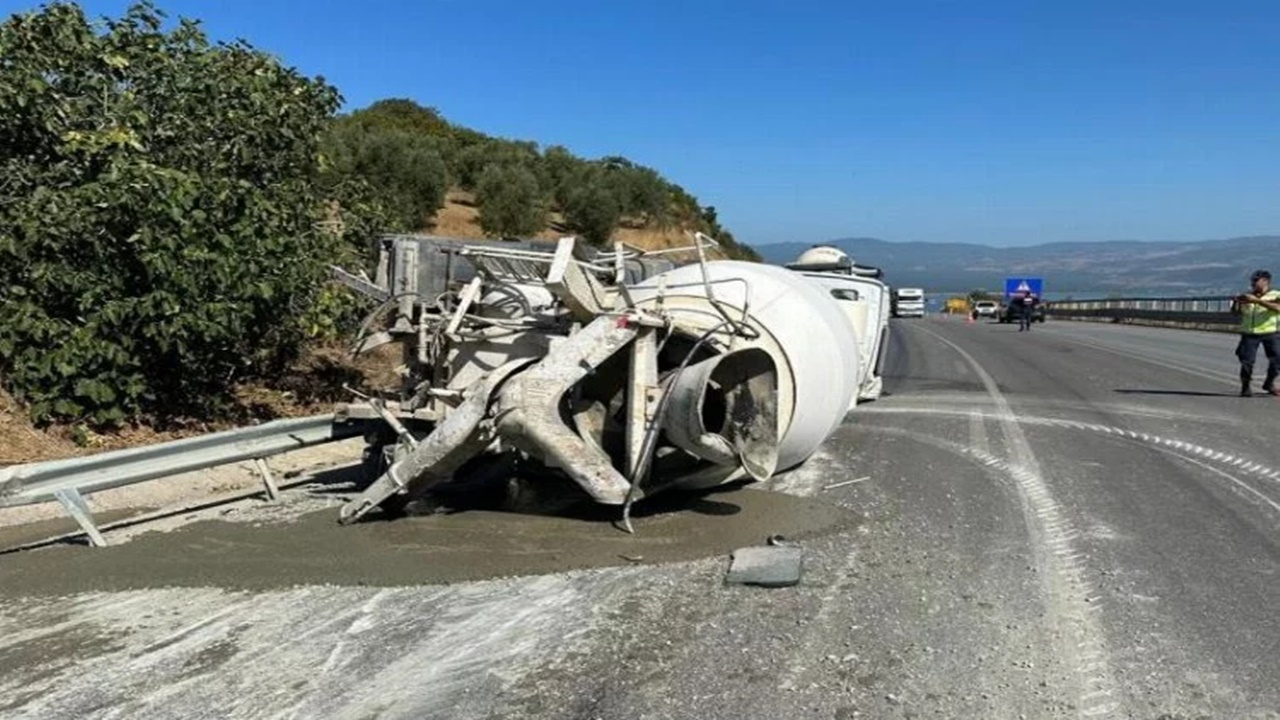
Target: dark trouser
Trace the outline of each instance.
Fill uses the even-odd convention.
[[[1236,350],[1236,354],[1241,364],[1240,375],[1242,385],[1247,386],[1251,379],[1258,348],[1261,344],[1269,361],[1267,373],[1263,386],[1268,389],[1272,388],[1274,382],[1280,369],[1280,344],[1276,333],[1268,334],[1241,334],[1240,340]]]
[[[1032,311],[1029,309],[1023,309],[1019,314],[1019,330],[1030,330],[1032,322]]]

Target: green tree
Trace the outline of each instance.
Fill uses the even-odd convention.
[[[350,117],[357,122],[373,127],[389,130],[395,130],[439,137],[450,137],[455,129],[435,108],[422,106],[410,99],[392,98],[376,101],[368,107],[354,112]]]
[[[477,188],[481,174],[490,166],[520,166],[538,175],[540,170],[541,158],[534,143],[490,139],[484,142],[471,144],[458,151],[455,171],[457,184],[465,190],[473,191]]]
[[[196,22],[183,20],[170,31],[162,30],[162,15],[149,4],[135,5],[122,18],[91,24],[76,5],[55,3],[34,12],[12,16],[0,26],[0,353],[0,376],[39,420],[72,419],[106,424],[145,414],[168,415],[211,410],[226,398],[230,384],[247,375],[276,371],[292,359],[307,331],[305,320],[322,288],[327,264],[341,259],[341,235],[321,229],[332,216],[318,187],[318,143],[341,99],[323,80],[307,78],[243,42],[211,45]]]
[[[622,206],[613,190],[607,185],[600,170],[595,169],[580,174],[567,191],[563,211],[567,226],[592,244],[607,245],[622,216]]]
[[[572,187],[575,177],[586,165],[585,161],[575,156],[567,149],[562,146],[550,146],[543,152],[542,163],[547,182],[546,186],[557,207],[563,208],[566,202],[568,190]]]
[[[326,137],[325,148],[330,167],[325,174],[327,185],[333,186],[350,177],[363,179],[386,210],[389,229],[410,232],[420,231],[443,205],[449,182],[441,140],[423,132],[382,126],[352,117],[340,119]]]
[[[545,227],[547,219],[546,204],[536,176],[530,169],[519,165],[491,165],[480,174],[476,190],[480,208],[479,222],[483,231],[488,235],[496,237],[517,237],[535,234]]]
[[[667,221],[670,198],[669,184],[654,170],[634,164],[624,158],[605,158],[599,163],[603,170],[602,176],[608,187],[617,199],[623,214],[643,225],[655,223],[663,224]]]

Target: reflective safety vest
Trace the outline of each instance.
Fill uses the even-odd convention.
[[[1239,331],[1246,334],[1270,334],[1280,331],[1280,313],[1260,305],[1250,303],[1241,305],[1241,321]],[[1280,302],[1280,291],[1272,290],[1264,294],[1261,299],[1273,302]]]

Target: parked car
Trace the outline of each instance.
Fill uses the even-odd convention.
[[[998,317],[999,311],[999,305],[995,301],[985,300],[975,302],[973,309],[972,314],[975,319],[984,317],[989,318],[994,318]]]
[[[1010,304],[1001,307],[998,317],[1000,323],[1015,323],[1019,321],[1018,313],[1019,309],[1016,305]],[[1045,311],[1042,304],[1036,304],[1032,310],[1031,322],[1038,322],[1043,323],[1045,320]]]

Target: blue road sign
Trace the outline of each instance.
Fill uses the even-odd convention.
[[[1006,278],[1005,283],[1005,298],[1022,293],[1029,293],[1037,297],[1041,297],[1043,290],[1043,278]]]

